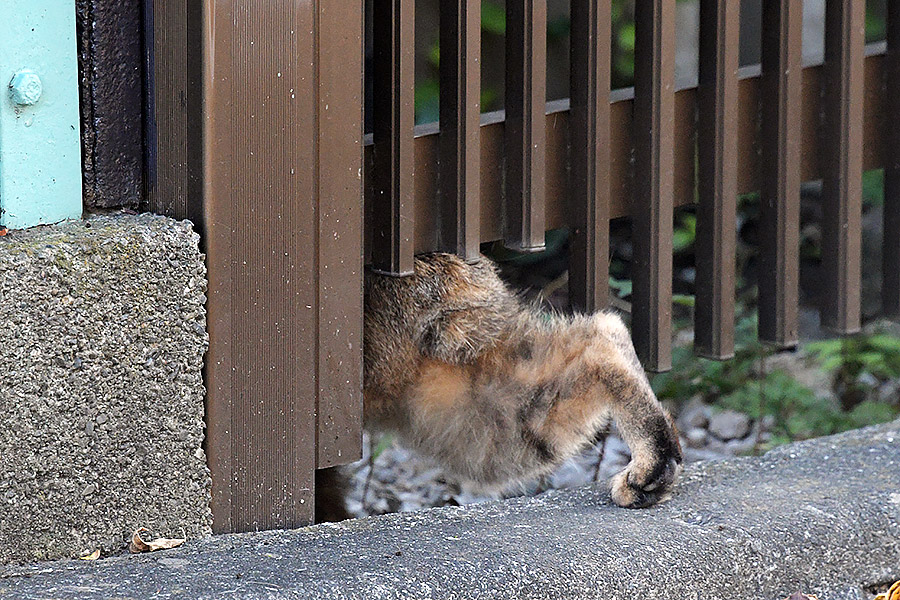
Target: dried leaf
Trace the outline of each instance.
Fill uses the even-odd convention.
[[[92,552],[88,554],[83,555],[79,557],[82,560],[87,560],[91,561],[96,560],[100,557],[100,553],[101,553],[100,549],[97,549]]]
[[[149,530],[147,528],[141,527],[133,533],[132,538],[129,544],[129,551],[133,553],[151,552],[154,551],[174,548],[183,544],[186,540],[182,538],[160,538],[147,542],[142,539],[140,534]]]
[[[798,591],[789,596],[786,600],[818,600],[817,596],[805,594]]]
[[[149,531],[145,528],[141,527],[133,533],[132,538],[129,544],[129,551],[133,553],[148,552],[150,547],[140,538],[140,533],[144,531]]]
[[[8,231],[8,229],[4,227],[2,228],[0,228],[0,237],[7,235]]]
[[[874,600],[900,600],[900,581],[897,581],[892,585],[887,592],[878,595]]]

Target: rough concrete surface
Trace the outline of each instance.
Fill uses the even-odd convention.
[[[630,510],[612,507],[607,493],[598,486],[551,492],[539,497],[391,515],[290,531],[217,536],[155,554],[113,558],[92,563],[73,561],[0,569],[0,598],[189,598],[456,599],[484,598],[599,599],[701,599],[780,600],[798,589],[819,595],[820,600],[861,600],[873,597],[864,587],[900,579],[900,422],[779,448],[762,457],[691,465],[671,501],[652,509]]]
[[[210,533],[209,477],[202,448],[203,430],[202,358],[207,343],[204,306],[205,268],[191,224],[143,214],[139,216],[105,216],[9,233],[0,239],[0,525],[0,562],[22,562],[76,556],[99,548],[105,553],[121,551],[131,531],[142,525],[159,535],[196,537]]]
[[[143,149],[145,144],[143,129],[143,87],[142,2],[114,0],[75,0],[75,6],[80,92],[82,155],[84,204],[90,207],[107,208],[123,206],[136,209],[140,206],[143,187]]]

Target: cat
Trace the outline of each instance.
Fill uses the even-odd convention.
[[[405,445],[436,462],[450,474],[483,490],[498,491],[544,475],[597,439],[613,420],[632,453],[630,463],[611,480],[611,500],[621,507],[646,507],[663,499],[671,490],[683,458],[673,421],[656,399],[634,350],[628,330],[620,318],[610,312],[570,316],[546,313],[524,302],[502,282],[493,263],[484,256],[469,262],[451,254],[431,253],[416,256],[413,275],[397,278],[368,271],[365,280],[364,347],[364,417],[366,428],[394,432]],[[323,486],[317,498],[318,520],[338,520],[346,516],[336,487],[339,476],[333,468],[317,472],[317,486]]]

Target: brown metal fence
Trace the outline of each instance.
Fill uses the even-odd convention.
[[[573,303],[589,311],[607,305],[609,219],[631,214],[634,230],[633,338],[646,368],[665,371],[671,364],[672,218],[674,207],[698,202],[696,350],[702,357],[729,358],[734,352],[735,213],[738,193],[760,190],[762,227],[759,336],[783,348],[797,343],[800,182],[824,178],[823,264],[830,292],[822,308],[823,322],[839,333],[854,333],[860,325],[861,180],[863,169],[885,166],[884,308],[891,315],[900,313],[900,125],[890,116],[900,114],[900,1],[890,1],[887,44],[864,45],[864,0],[827,0],[825,64],[801,66],[802,0],[763,0],[762,64],[737,68],[739,1],[701,0],[699,81],[696,86],[674,89],[674,1],[637,1],[635,88],[610,91],[610,4],[605,0],[571,0],[571,100],[546,102],[546,0],[507,0],[506,103],[504,112],[480,114],[480,0],[441,0],[440,124],[413,126],[415,0],[374,1],[374,135],[365,140],[361,130],[362,94],[363,2],[185,1],[156,3],[154,26],[158,161],[150,206],[159,212],[201,219],[209,265],[208,443],[217,531],[299,525],[312,519],[313,469],[351,461],[360,453],[362,273],[365,252],[376,269],[401,276],[410,272],[414,253],[440,249],[475,257],[481,242],[501,239],[514,249],[539,250],[546,229],[567,226],[575,232],[569,273]]]

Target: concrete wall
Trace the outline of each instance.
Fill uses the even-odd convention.
[[[209,478],[202,446],[204,409],[201,370],[207,339],[205,328],[205,268],[191,224],[143,214],[139,216],[104,216],[10,233],[0,239],[0,563],[72,557],[100,548],[105,554],[121,551],[132,530],[145,525],[156,535],[196,537],[210,533]]]

